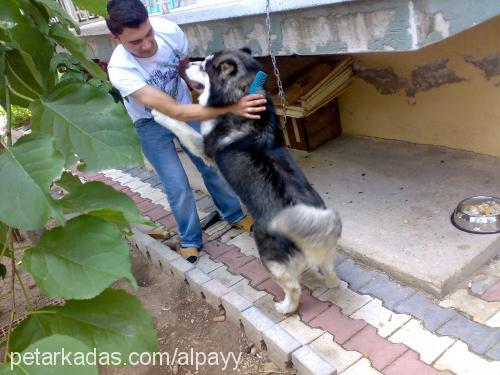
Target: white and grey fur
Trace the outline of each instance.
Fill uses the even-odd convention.
[[[324,276],[328,287],[337,287],[339,283],[334,266],[336,247],[342,228],[341,219],[335,210],[326,207],[320,196],[312,187],[287,150],[271,98],[267,96],[267,107],[259,120],[252,120],[230,114],[220,116],[215,119],[202,122],[201,135],[184,122],[175,120],[153,110],[153,116],[158,123],[171,130],[192,153],[215,164],[220,172],[242,200],[255,220],[254,235],[262,262],[285,292],[285,299],[276,305],[277,310],[284,314],[293,312],[297,309],[301,292],[299,281],[301,273],[311,265],[319,267]],[[191,63],[186,71],[187,77],[203,90],[200,96],[199,104],[215,107],[220,107],[235,103],[247,93],[256,73],[263,68],[246,50],[225,50],[212,55],[203,62]]]

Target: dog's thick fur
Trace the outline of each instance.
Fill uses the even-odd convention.
[[[287,150],[279,123],[270,97],[267,96],[267,110],[261,114],[260,120],[252,120],[229,114],[201,123],[201,135],[186,124],[153,111],[153,116],[158,123],[171,130],[192,153],[216,164],[220,172],[244,203],[255,220],[254,233],[261,260],[285,292],[285,300],[276,305],[277,310],[284,314],[293,312],[297,309],[301,292],[299,277],[304,270],[311,265],[318,266],[326,278],[327,287],[337,287],[339,282],[334,266],[336,244],[341,232],[341,219],[333,209],[327,209],[319,194],[314,190]],[[203,62],[191,63],[186,71],[187,77],[203,90],[199,100],[202,105],[220,107],[235,103],[246,94],[256,74],[263,67],[245,50],[225,50],[209,57]]]

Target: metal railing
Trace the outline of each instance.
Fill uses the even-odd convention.
[[[59,4],[68,12],[75,21],[82,23],[96,20],[100,17],[86,10],[79,9],[71,0],[58,0]],[[183,2],[182,0],[142,0],[149,14],[167,13],[169,9],[173,9],[181,7]]]

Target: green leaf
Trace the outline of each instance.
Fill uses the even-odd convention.
[[[15,351],[21,351],[33,341],[52,334],[62,334],[76,338],[92,348],[96,348],[98,353],[107,352],[107,353],[120,352],[123,358],[133,352],[153,352],[158,350],[156,334],[150,315],[142,305],[139,299],[123,290],[115,289],[108,289],[96,297],[89,300],[76,300],[68,301],[64,306],[47,308],[42,309],[52,312],[52,314],[33,314],[23,321],[13,332],[11,338],[11,348]]]
[[[78,24],[60,5],[57,1],[53,0],[32,0],[45,8],[50,15],[55,17],[63,24],[75,29],[79,35],[80,29]]]
[[[106,4],[107,4],[107,0],[76,0],[72,1],[81,9],[84,9],[89,11],[94,14],[106,17],[108,16]]]
[[[15,0],[2,0],[0,3],[0,28],[4,28],[7,29],[14,26],[18,23],[24,22],[23,17],[19,9],[19,3]]]
[[[68,171],[64,171],[60,177],[56,180],[55,179],[54,183],[68,192],[71,192],[81,186],[82,184],[78,176],[74,175],[70,172]]]
[[[65,375],[69,373],[73,375],[98,375],[98,370],[96,364],[100,363],[96,359],[96,363],[89,363],[84,359],[88,358],[93,361],[92,352],[90,348],[80,341],[72,337],[61,335],[54,335],[43,338],[31,344],[22,352],[12,353],[11,358],[11,363],[3,364],[0,368],[2,374],[56,375]],[[9,371],[12,367],[13,371]]]
[[[0,263],[0,276],[3,280],[4,279],[7,272],[7,270],[6,266]]]
[[[64,222],[61,210],[49,194],[49,187],[53,179],[60,174],[64,161],[60,153],[55,150],[51,137],[44,134],[33,133],[22,137],[11,147],[0,152],[0,197],[0,220],[11,227],[23,229],[37,229],[42,227],[50,217],[56,218],[60,222]]]
[[[107,77],[105,73],[98,64],[87,58],[86,51],[86,45],[84,41],[76,36],[64,26],[60,24],[55,24],[50,27],[49,36],[55,40],[60,45],[69,51],[70,54],[77,59],[90,74],[93,77],[107,82]]]
[[[44,35],[35,28],[26,23],[21,23],[10,29],[9,34],[12,42],[16,44],[17,49],[20,53],[26,65],[30,70],[32,75],[40,86],[45,90],[48,88],[48,79],[53,79],[53,75],[49,74],[51,61],[54,48],[52,44],[48,41]]]
[[[54,91],[47,97],[34,102],[30,107],[33,113],[32,124],[34,130],[54,135],[57,147],[66,157],[66,166],[76,161],[75,153],[79,159],[84,159],[86,170],[100,170],[123,165],[142,164],[142,158],[138,138],[131,120],[122,104],[115,103],[111,95],[105,94],[90,85],[70,82],[58,85]]]
[[[94,297],[115,281],[125,277],[136,287],[136,281],[131,272],[131,267],[128,243],[118,228],[114,225],[99,218],[83,215],[68,221],[64,227],[58,227],[44,232],[36,247],[27,250],[23,258],[23,263],[25,267],[34,277],[39,288],[50,297],[60,297],[68,299],[85,299]]]
[[[99,217],[108,221],[114,222],[122,228],[127,227],[129,223],[140,223],[154,225],[149,221],[142,217],[134,202],[127,194],[117,191],[111,187],[101,182],[95,181],[82,184],[72,189],[70,193],[59,201],[62,206],[71,212],[77,212]]]
[[[26,20],[44,34],[48,34],[49,25],[52,21],[51,19],[52,17],[49,13],[44,7],[39,4],[35,3],[34,0],[17,0],[19,3],[26,23]]]
[[[6,63],[5,68],[9,81],[11,105],[12,104],[27,108],[31,102],[41,97],[45,91],[39,84],[33,75],[30,68],[26,64],[23,58],[24,52],[13,50],[6,53]],[[0,97],[4,105],[5,102],[5,82],[0,79]]]

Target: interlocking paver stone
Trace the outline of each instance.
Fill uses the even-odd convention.
[[[398,305],[394,307],[394,311],[400,313],[404,313],[415,316],[417,318],[423,321],[425,327],[429,330],[434,331],[443,325],[443,324],[457,316],[457,312],[451,309],[443,308],[432,303],[426,296],[421,293],[417,293],[403,301]]]
[[[377,273],[373,271],[367,270],[359,266],[351,259],[347,259],[338,266],[336,270],[338,276],[349,284],[350,288],[356,291],[378,275]]]
[[[414,350],[419,354],[422,361],[430,365],[437,358],[455,342],[454,338],[436,335],[426,330],[422,327],[421,323],[414,319],[412,319],[403,326],[387,339],[394,343],[401,343],[406,345]]]
[[[324,293],[318,296],[317,298],[322,301],[326,301],[334,303],[340,307],[343,314],[347,315],[351,315],[355,311],[359,309],[366,304],[372,300],[371,296],[363,294],[359,294],[353,291],[347,287],[347,283],[344,281],[340,281],[340,285],[335,288],[329,289]]]
[[[252,261],[242,266],[238,269],[238,273],[239,273],[249,279],[252,286],[256,286],[260,284],[264,281],[270,278],[270,274],[267,270],[258,259],[253,259]]]
[[[233,272],[237,271],[240,267],[250,262],[256,258],[248,256],[242,254],[237,248],[233,247],[231,249],[220,256],[216,258],[217,261],[222,262],[227,265],[229,270]]]
[[[309,290],[305,289],[302,292],[299,302],[298,313],[303,321],[307,323],[309,322],[329,308],[330,304],[326,302],[320,301],[311,295]]]
[[[276,311],[274,296],[270,294],[267,294],[253,303],[260,309],[272,320],[276,323],[283,321],[286,317],[286,316]]]
[[[350,366],[361,358],[362,354],[358,352],[354,351],[348,351],[343,348],[338,344],[334,342],[333,337],[330,333],[326,332],[311,343],[309,346],[318,352],[331,364],[336,367],[338,372],[341,373]]]
[[[228,271],[226,266],[221,266],[223,267],[218,268],[210,273],[210,276],[215,279],[222,283],[225,286],[229,288],[243,279],[243,276],[242,276],[238,274],[234,274]]]
[[[176,259],[171,262],[170,263],[170,269],[173,273],[174,277],[182,281],[184,281],[186,277],[186,273],[190,270],[194,269],[195,267],[193,264],[184,259],[185,258],[179,257],[181,258]]]
[[[424,363],[418,359],[418,354],[411,350],[407,350],[402,356],[398,358],[392,363],[383,370],[384,375],[449,375],[453,375],[447,371],[441,372],[428,365]]]
[[[483,294],[498,281],[498,277],[491,275],[486,275],[480,274],[475,277],[471,280],[469,289],[472,295],[479,296]]]
[[[284,294],[283,290],[276,282],[271,279],[268,279],[257,286],[256,288],[260,290],[264,290],[274,296],[276,301],[282,301],[284,298]]]
[[[231,246],[217,240],[213,240],[203,244],[203,250],[209,254],[213,259],[217,259],[218,257],[231,250],[236,248],[233,246]]]
[[[213,261],[208,254],[207,255],[204,251],[200,251],[199,254],[199,259],[196,265],[196,266],[207,274],[219,268],[224,266],[222,263]]]
[[[202,271],[198,268],[194,268],[190,270],[185,274],[185,275],[190,287],[196,295],[200,298],[201,298],[202,289],[202,285],[207,282],[211,280],[212,278],[204,272]]]
[[[239,327],[241,313],[254,305],[251,302],[242,297],[238,293],[230,292],[221,297],[222,304],[225,310],[227,319]]]
[[[248,280],[244,279],[242,279],[242,280],[232,286],[231,287],[230,289],[238,293],[243,297],[251,301],[252,302],[254,302],[266,295],[266,292],[257,290],[250,286]]]
[[[370,362],[367,358],[362,358],[350,367],[344,372],[340,375],[380,375],[381,373],[372,367]]]
[[[457,337],[462,341],[469,345],[472,351],[479,354],[483,354],[500,339],[500,329],[484,326],[468,319],[460,314],[458,314],[454,319],[449,321],[437,330],[438,334]]]
[[[291,360],[291,356],[293,352],[302,346],[301,343],[290,335],[282,328],[278,325],[275,325],[263,332],[263,339],[266,345],[268,356],[274,363],[282,369],[288,368]]]
[[[456,374],[465,375],[495,375],[500,374],[500,361],[488,361],[470,352],[465,343],[458,341],[449,349],[435,362],[434,367],[439,370],[449,370]]]
[[[470,295],[466,289],[458,289],[449,295],[447,298],[440,302],[440,306],[447,307],[452,307],[467,314],[469,316],[475,321],[483,324],[497,312],[500,311],[500,302],[487,302],[480,298]]]
[[[230,290],[218,281],[213,279],[202,285],[202,291],[205,298],[208,303],[217,310],[221,305],[221,297],[226,294],[230,292]]]
[[[485,300],[490,301],[496,301],[500,302],[500,281],[499,281],[485,292],[481,297]]]
[[[360,331],[346,342],[343,346],[349,350],[354,350],[363,353],[368,356],[373,366],[380,371],[389,364],[406,351],[408,348],[401,344],[394,344],[378,335],[374,327],[367,325]]]
[[[244,310],[241,314],[241,322],[244,328],[245,333],[249,340],[254,343],[257,347],[261,348],[261,343],[263,340],[263,332],[275,325],[275,322],[270,319],[262,310],[254,306],[248,309]]]
[[[298,349],[292,353],[292,362],[296,370],[298,375],[336,375],[337,373],[336,368],[329,363],[308,346],[303,346]]]
[[[355,312],[350,317],[354,319],[361,319],[367,322],[377,329],[378,334],[383,337],[387,337],[399,328],[409,320],[411,319],[411,316],[404,314],[398,314],[391,311],[382,306],[382,301],[378,299],[374,299]]]
[[[279,323],[281,327],[296,339],[303,345],[308,344],[313,341],[325,332],[321,329],[315,329],[308,326],[308,325],[301,321],[299,317],[295,314],[288,317]]]
[[[398,304],[412,295],[416,293],[416,289],[404,287],[389,279],[389,277],[380,273],[368,283],[360,288],[358,292],[365,294],[369,294],[383,300],[383,305],[389,309],[393,309]]]
[[[354,320],[340,313],[340,307],[333,305],[315,318],[309,323],[311,327],[315,328],[320,327],[328,331],[334,336],[335,342],[343,344],[350,338],[365,327],[367,323],[361,320]]]

